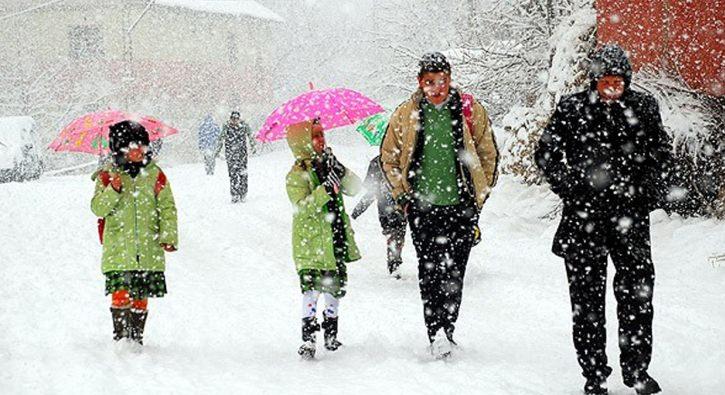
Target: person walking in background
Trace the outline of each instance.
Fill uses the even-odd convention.
[[[563,200],[564,206],[561,220],[553,242],[553,252],[564,259],[569,285],[573,322],[573,339],[582,373],[586,380],[584,391],[590,395],[608,394],[606,381],[611,372],[606,353],[605,303],[607,268],[607,259],[610,255],[615,266],[614,287],[619,325],[620,364],[625,385],[635,388],[637,394],[651,394],[660,392],[659,384],[647,373],[652,354],[653,290],[655,275],[651,252],[649,213],[663,203],[668,190],[666,176],[672,167],[671,144],[662,124],[656,100],[648,94],[630,89],[632,68],[624,51],[618,46],[606,45],[593,55],[589,73],[591,82],[588,90],[562,98],[541,137],[535,155],[536,161],[554,192]]]
[[[221,134],[218,139],[217,146],[214,157],[218,155],[223,145],[225,149],[225,153],[230,181],[230,190],[232,203],[239,203],[245,201],[248,190],[248,176],[247,172],[248,156],[248,139],[251,133],[251,130],[247,123],[242,120],[238,111],[233,111],[227,123],[223,126]]]
[[[128,120],[110,126],[109,139],[112,163],[102,168],[92,176],[96,183],[95,190],[91,203],[91,211],[100,218],[99,231],[103,245],[102,270],[106,278],[105,283],[106,294],[112,295],[110,308],[113,322],[114,341],[129,339],[137,345],[142,345],[145,325],[148,314],[148,297],[163,297],[167,292],[165,276],[165,252],[175,252],[178,246],[177,213],[171,188],[163,171],[151,160],[148,134],[142,125]]]
[[[323,328],[325,349],[336,351],[342,344],[337,340],[339,304],[341,298],[346,294],[347,274],[346,264],[361,259],[348,216],[345,210],[342,194],[354,195],[361,189],[360,180],[355,174],[340,163],[332,153],[331,149],[326,147],[322,127],[317,121],[309,121],[287,127],[287,141],[295,157],[295,162],[286,179],[286,187],[289,199],[294,208],[292,231],[293,258],[299,278],[302,295],[302,345],[297,352],[304,359],[313,359],[316,352],[316,333],[320,328],[316,318],[318,298],[322,295],[325,301]]]
[[[216,161],[215,155],[215,151],[221,131],[220,127],[215,123],[213,117],[208,113],[203,120],[198,129],[198,145],[205,164],[205,170],[207,175],[213,175],[214,173]]]
[[[383,175],[379,155],[370,161],[364,184],[367,191],[353,210],[351,217],[355,220],[366,211],[373,202],[377,201],[378,216],[383,235],[387,237],[387,266],[389,274],[394,278],[401,279],[399,269],[402,262],[402,249],[404,245],[407,222],[405,216],[397,207],[389,186]]]
[[[400,105],[392,115],[381,147],[382,168],[400,211],[407,214],[413,241],[419,261],[418,272],[420,290],[431,353],[436,358],[447,358],[452,352],[454,330],[462,300],[464,277],[478,221],[478,215],[495,182],[498,153],[487,113],[483,106],[469,95],[463,95],[451,86],[451,66],[443,54],[437,52],[424,55],[419,64],[418,89],[409,100]]]

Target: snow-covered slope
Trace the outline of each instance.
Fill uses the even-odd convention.
[[[111,344],[111,323],[100,270],[100,247],[89,203],[93,185],[87,176],[47,177],[33,183],[0,184],[0,386],[2,394],[295,393],[482,394],[579,394],[583,385],[570,336],[570,310],[563,262],[548,251],[557,221],[539,219],[553,209],[556,199],[543,188],[521,186],[504,176],[482,213],[483,243],[474,249],[469,266],[457,338],[464,349],[450,362],[433,361],[426,353],[426,339],[416,277],[415,255],[409,240],[404,251],[403,281],[386,277],[384,243],[373,208],[354,223],[364,259],[351,265],[349,291],[341,304],[340,339],[346,345],[335,354],[320,352],[317,362],[301,362],[295,352],[300,343],[298,284],[290,256],[291,209],[284,191],[284,177],[292,161],[288,152],[277,152],[251,160],[251,192],[245,205],[230,205],[224,162],[214,177],[205,177],[202,164],[166,168],[180,213],[180,251],[169,256],[167,277],[170,293],[164,299],[152,300],[143,354],[120,352]],[[653,239],[657,278],[655,291],[654,356],[650,371],[669,394],[711,394],[723,389],[725,358],[722,330],[725,325],[725,267],[712,267],[706,258],[725,249],[725,223],[711,220],[668,218],[660,213],[654,217]],[[362,176],[371,150],[359,147],[337,147],[340,158]],[[614,367],[617,363],[615,304],[609,285],[609,355]],[[615,372],[610,379],[610,394],[630,394]]]

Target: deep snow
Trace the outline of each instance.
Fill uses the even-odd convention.
[[[95,220],[89,208],[93,185],[88,176],[45,177],[36,182],[0,184],[0,388],[3,394],[192,393],[299,393],[536,394],[580,394],[583,385],[570,336],[570,310],[563,262],[548,251],[557,221],[540,219],[556,205],[556,198],[543,187],[526,187],[503,176],[482,214],[483,243],[472,251],[456,338],[464,349],[450,362],[433,361],[427,354],[421,304],[417,290],[415,256],[409,237],[404,252],[403,281],[386,277],[384,238],[380,233],[374,207],[354,223],[364,260],[350,265],[349,294],[341,301],[340,340],[346,345],[336,353],[318,352],[318,361],[304,362],[298,358],[300,299],[290,248],[291,207],[284,191],[284,177],[293,159],[288,152],[275,152],[250,160],[250,195],[244,205],[230,205],[224,162],[218,164],[216,176],[205,177],[202,164],[166,168],[179,208],[180,251],[168,256],[167,279],[171,294],[151,302],[143,354],[134,354],[112,346],[109,298],[104,296]],[[659,380],[666,394],[716,394],[725,386],[725,352],[722,330],[725,325],[725,267],[712,266],[706,258],[725,249],[725,223],[713,220],[670,218],[658,211],[653,218],[653,247],[657,276],[655,291],[654,355],[650,373]],[[615,371],[608,382],[613,395],[634,393],[622,385],[617,366],[616,324],[610,265],[608,320],[609,356]],[[342,146],[335,152],[362,177],[373,150],[367,148]],[[346,202],[349,212],[356,199]]]

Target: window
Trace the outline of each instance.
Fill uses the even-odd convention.
[[[103,49],[102,34],[99,26],[95,25],[79,25],[71,27],[69,31],[70,53],[70,57],[73,59],[77,59],[97,57],[102,57],[104,54]]]

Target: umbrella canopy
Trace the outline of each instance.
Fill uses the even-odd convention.
[[[358,92],[343,87],[323,90],[313,90],[300,95],[290,100],[272,112],[256,135],[257,141],[266,142],[278,140],[285,137],[285,128],[290,125],[318,119],[325,130],[353,124],[360,120],[384,111],[380,105]]]
[[[389,115],[379,113],[365,119],[355,128],[367,141],[371,146],[379,146],[381,143],[386,131],[389,120]]]
[[[56,151],[62,151],[79,152],[95,154],[105,154],[109,152],[109,143],[108,138],[110,125],[126,120],[134,121],[142,125],[148,131],[150,142],[164,137],[178,133],[178,130],[152,117],[127,113],[119,110],[106,110],[100,112],[90,113],[76,119],[71,122],[62,130],[60,135],[48,146]]]

